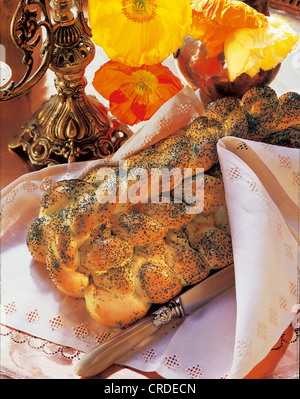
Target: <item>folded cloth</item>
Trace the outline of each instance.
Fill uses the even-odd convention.
[[[299,303],[297,288],[299,268],[297,260],[299,231],[298,226],[299,210],[298,206],[299,178],[299,150],[275,146],[230,137],[221,139],[218,145],[218,150],[223,176],[231,229],[234,252],[237,310],[234,356],[229,375],[230,378],[242,378],[260,361],[264,358],[293,318],[296,311],[295,304]]]
[[[177,320],[164,327],[154,336],[120,360],[121,364],[129,365],[143,371],[156,371],[165,378],[242,378],[258,363],[264,358],[294,317],[294,309],[297,302],[298,197],[299,179],[299,150],[268,145],[230,137],[219,140],[218,151],[223,176],[233,244],[236,285],[184,320]],[[85,311],[84,301],[67,297],[55,288],[48,276],[45,267],[33,261],[27,249],[25,239],[29,224],[37,214],[40,201],[45,189],[57,180],[80,177],[95,166],[117,161],[175,132],[186,125],[202,112],[198,100],[192,90],[186,88],[166,104],[163,112],[158,119],[154,119],[147,124],[134,135],[135,139],[127,142],[110,159],[55,166],[22,176],[2,191],[1,208],[2,216],[1,281],[1,323],[52,342],[85,351],[118,332],[101,326],[92,320]]]

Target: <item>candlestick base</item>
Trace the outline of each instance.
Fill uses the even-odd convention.
[[[62,101],[59,95],[53,96],[42,105],[23,126],[18,134],[8,144],[9,148],[22,155],[22,158],[27,157],[31,164],[37,166],[49,166],[62,163],[83,161],[107,157],[109,155],[113,154],[132,133],[127,126],[112,118],[104,106],[93,97],[83,95],[76,99]]]

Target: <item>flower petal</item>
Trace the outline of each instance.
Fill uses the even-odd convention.
[[[258,72],[260,68],[264,70],[269,70],[273,68],[284,60],[290,51],[296,48],[300,36],[295,31],[289,23],[285,19],[277,15],[268,17],[268,25],[255,29],[250,29],[246,28],[238,29],[227,38],[224,45],[224,51],[229,73],[230,80],[234,81],[236,77],[244,73],[254,76]]]
[[[109,101],[112,103],[121,104],[127,101],[128,101],[128,99],[121,90],[117,90],[113,92],[112,92],[110,96],[109,97]]]
[[[138,101],[133,101],[131,105],[131,109],[135,116],[136,116],[136,120],[140,120],[141,121],[149,118],[146,117],[147,110],[147,108],[146,104],[139,103]]]
[[[193,9],[198,13],[202,14],[205,18],[215,22],[222,26],[229,26],[235,28],[240,28],[245,27],[252,28],[256,28],[267,24],[267,20],[265,15],[260,13],[242,1],[230,0],[191,0],[190,2]]]
[[[132,125],[141,121],[150,119],[153,114],[168,100],[181,90],[184,87],[179,78],[170,71],[168,67],[158,64],[148,66],[144,64],[141,68],[135,67],[130,67],[114,61],[108,61],[96,72],[93,84],[100,95],[109,100],[111,113],[121,121],[129,125]]]
[[[111,61],[108,61],[100,67],[100,68],[95,74],[93,82],[93,85],[95,88],[104,98],[109,99],[111,93],[118,89],[120,86],[120,82],[126,81],[130,72],[130,68],[125,65]]]
[[[132,66],[140,66],[144,64],[149,65],[159,63],[175,52],[181,47],[184,38],[188,32],[191,23],[192,11],[188,0],[107,0],[103,1],[95,0],[89,0],[88,5],[89,22],[93,33],[93,39],[95,43],[102,47],[110,59],[116,61]]]
[[[192,23],[189,35],[205,44],[210,57],[214,57],[223,51],[223,47],[226,37],[232,33],[238,28],[257,28],[267,24],[267,19],[265,15],[260,13],[251,7],[241,1],[231,0],[191,0],[192,12]]]
[[[119,120],[126,124],[131,126],[139,122],[140,121],[136,116],[132,110],[130,109],[129,102],[119,103],[111,102],[110,105],[110,110],[113,115]]]

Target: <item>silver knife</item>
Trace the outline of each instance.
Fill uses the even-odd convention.
[[[234,266],[230,265],[212,275],[188,290],[173,300],[167,305],[152,313],[149,317],[145,317],[135,324],[104,343],[98,345],[89,351],[80,359],[75,368],[75,373],[80,376],[85,377],[91,377],[103,371],[139,344],[146,338],[153,334],[162,326],[170,322],[173,318],[180,317],[185,317],[192,313],[229,288],[234,284]]]

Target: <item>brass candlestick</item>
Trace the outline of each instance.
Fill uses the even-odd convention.
[[[0,91],[0,101],[7,101],[28,92],[44,75],[48,68],[55,72],[55,84],[58,94],[51,97],[41,107],[25,124],[9,144],[10,149],[17,150],[21,149],[26,154],[33,165],[46,166],[61,163],[103,158],[115,152],[119,147],[132,133],[129,128],[112,117],[107,109],[94,97],[85,95],[86,78],[84,76],[85,69],[95,56],[95,47],[91,37],[91,32],[83,13],[83,0],[44,0],[20,0],[11,24],[11,35],[15,43],[24,52],[23,63],[28,67],[22,80],[16,85],[13,81],[4,89]],[[41,37],[37,32],[44,26],[47,37],[43,43],[40,51],[41,63],[36,72],[32,74],[34,60],[33,53]],[[76,6],[76,17],[73,13]],[[33,6],[39,8],[32,11]]]

